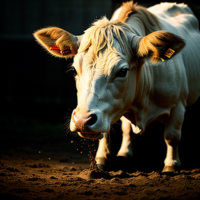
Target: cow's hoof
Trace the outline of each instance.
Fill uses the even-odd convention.
[[[101,164],[97,164],[98,169],[102,170],[103,171],[108,171],[108,169],[106,165]]]
[[[108,159],[103,158],[99,157],[95,158],[97,165],[97,166],[100,170],[107,171],[108,171]]]
[[[173,174],[178,172],[179,173],[180,172],[180,168],[176,166],[165,166],[162,171],[163,174],[170,174],[168,175]]]

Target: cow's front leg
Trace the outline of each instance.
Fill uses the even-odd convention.
[[[104,170],[108,170],[109,166],[109,161],[111,156],[110,143],[110,136],[109,132],[105,132],[107,133],[104,133],[104,137],[101,139],[99,141],[98,149],[96,154],[96,158],[95,158],[98,168]]]
[[[118,152],[117,156],[124,157],[129,158],[127,159],[132,159],[133,155],[132,145],[132,141],[135,135],[132,130],[132,126],[131,126],[130,122],[128,122],[123,116],[121,119],[122,123],[121,127],[122,131],[122,141],[120,150]]]
[[[173,110],[170,114],[169,120],[166,121],[165,126],[165,131],[164,136],[167,147],[166,159],[165,159],[164,163],[165,165],[163,169],[163,172],[168,173],[175,172],[180,170],[181,163],[179,158],[178,147],[181,136],[181,129],[184,118],[185,109],[183,105],[180,102],[177,107],[173,109]]]
[[[121,118],[122,124],[121,123],[122,135],[122,139],[121,146],[116,157],[114,169],[116,170],[131,171],[133,170],[133,164],[132,166],[133,156],[133,150],[132,141],[135,135],[132,130],[132,128],[131,123],[127,121],[128,120],[123,117]]]

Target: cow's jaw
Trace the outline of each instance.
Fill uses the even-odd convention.
[[[78,132],[78,135],[83,138],[95,140],[99,139],[99,138],[101,134],[101,132],[97,133],[92,133],[88,132],[90,133],[84,132]]]

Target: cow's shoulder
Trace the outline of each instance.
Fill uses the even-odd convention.
[[[155,15],[156,15],[160,22],[162,29],[167,30],[175,34],[179,34],[183,39],[194,32],[199,30],[199,24],[197,19],[194,15],[190,8],[185,4],[184,3],[180,4],[174,3],[162,3],[148,8],[149,11]]]

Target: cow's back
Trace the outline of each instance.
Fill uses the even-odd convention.
[[[168,3],[162,3],[149,8],[147,9],[159,18],[162,30],[166,30],[175,34],[182,38],[186,44],[185,48],[182,50],[181,54],[173,58],[175,65],[178,65],[178,67],[183,74],[185,73],[187,80],[183,80],[182,85],[183,87],[188,89],[188,94],[186,102],[187,106],[191,105],[196,101],[199,96],[200,92],[200,82],[199,84],[200,76],[200,58],[199,54],[200,50],[200,39],[199,26],[198,21],[191,10],[188,6],[184,4]]]
[[[158,16],[158,15],[163,17],[167,16],[172,17],[177,16],[181,14],[193,14],[191,10],[187,5],[183,3],[179,4],[175,3],[162,3],[158,4],[148,8],[148,12],[149,11],[153,13],[157,16]]]

